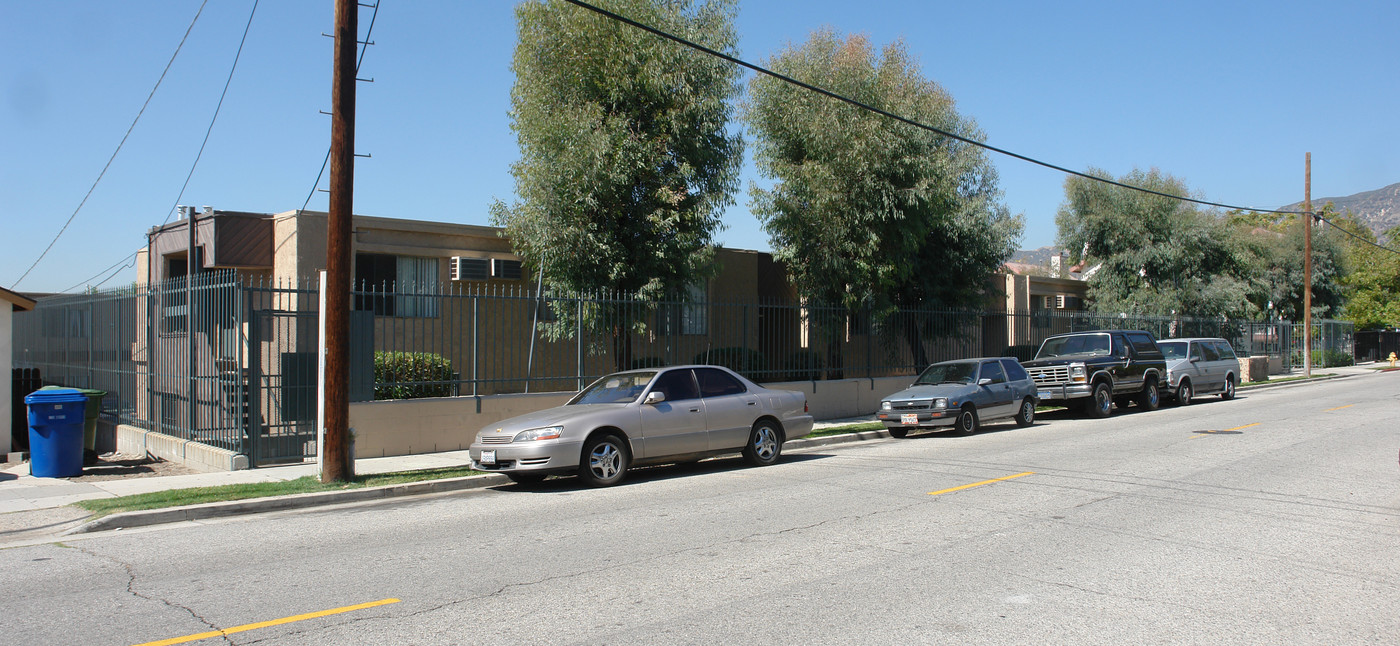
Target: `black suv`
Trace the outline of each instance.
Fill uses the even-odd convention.
[[[1164,357],[1151,333],[1137,330],[1097,330],[1057,335],[1047,338],[1041,345],[1034,359],[1022,364],[1037,383],[1038,399],[1043,402],[1062,401],[1072,408],[1077,406],[1085,413],[1094,417],[1110,416],[1114,402],[1124,407],[1131,400],[1146,410],[1156,410],[1160,404],[1160,389],[1166,382],[1167,371]]]

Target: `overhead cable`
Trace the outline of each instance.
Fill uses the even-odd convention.
[[[1118,187],[1186,202],[1227,209],[1290,215],[1309,215],[1301,211],[1247,207],[1203,200],[1167,193],[1125,183],[1079,171],[1024,155],[907,118],[793,78],[658,29],[580,0],[564,0],[569,3],[709,55],[798,87],[911,126],[997,153],[1067,174]],[[1396,253],[1400,251],[1358,238],[1362,241]],[[1319,219],[1327,221],[1319,215],[1311,214]]]
[[[235,72],[255,14],[260,0],[254,0],[253,5],[224,86],[200,147],[176,199],[161,226],[167,223],[175,212],[207,145],[209,139]]]
[[[567,2],[680,44],[762,74],[905,124],[994,152],[1065,173],[1096,181],[1137,191],[1208,206],[1284,214],[1300,214],[1300,212],[1244,207],[1201,200],[1157,191],[1116,181],[1071,169],[997,147],[898,115],[767,69],[649,26],[579,0],[564,0]]]
[[[190,23],[171,57],[128,129],[85,195],[58,233],[34,262],[12,285],[12,289],[18,285],[39,263],[53,247],[69,226],[90,197],[120,151],[147,107],[184,45],[194,26],[198,20],[208,0],[204,0]]]
[[[368,47],[371,43],[370,38],[372,34],[379,6],[383,0],[379,0],[372,5],[373,11],[370,20],[355,68],[357,76],[363,62],[364,57]],[[301,210],[305,210],[316,191],[320,181],[324,174],[328,163],[331,152],[329,146],[313,186],[305,200]]]

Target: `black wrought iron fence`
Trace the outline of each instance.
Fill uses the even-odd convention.
[[[711,302],[680,298],[651,301],[615,294],[537,294],[526,287],[470,283],[434,283],[421,285],[362,285],[352,290],[350,400],[577,390],[597,377],[618,369],[689,363],[721,364],[761,382],[911,375],[931,362],[978,356],[1014,356],[1028,360],[1045,337],[1069,331],[1118,328],[1150,330],[1159,338],[1207,336],[1229,339],[1240,355],[1268,355],[1290,366],[1301,362],[1302,325],[1284,321],[1253,321],[1177,316],[1106,316],[1052,309],[1021,312],[916,308],[885,313],[794,302]],[[45,383],[108,390],[104,412],[111,420],[239,451],[262,463],[314,456],[318,330],[317,286],[310,282],[280,283],[261,275],[214,272],[148,286],[41,299],[34,311],[15,314],[15,368],[38,369]],[[1351,354],[1353,334],[1350,322],[1315,321],[1313,360],[1318,366]]]

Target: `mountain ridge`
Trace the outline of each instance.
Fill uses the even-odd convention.
[[[1315,210],[1328,202],[1332,203],[1336,211],[1343,213],[1350,211],[1383,241],[1385,232],[1400,225],[1400,181],[1381,188],[1340,197],[1312,198],[1313,205]],[[1281,210],[1302,210],[1302,202],[1296,202],[1279,208]]]

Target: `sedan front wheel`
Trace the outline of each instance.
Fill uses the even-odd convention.
[[[590,486],[598,487],[615,485],[622,480],[630,461],[624,441],[615,435],[605,434],[590,439],[585,445],[583,451],[583,460],[579,467],[579,478]]]

